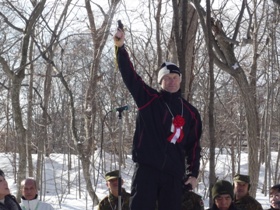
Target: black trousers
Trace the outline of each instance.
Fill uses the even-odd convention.
[[[170,174],[166,172],[144,165],[140,164],[136,164],[134,174],[132,180],[131,195],[130,206],[130,210],[180,210],[181,208],[182,180],[181,179]]]

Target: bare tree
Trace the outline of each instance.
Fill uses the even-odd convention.
[[[208,121],[209,119],[209,133],[210,145],[209,152],[210,150],[210,155],[209,172],[210,170],[209,180],[210,184],[209,185],[209,189],[213,189],[212,188],[216,181],[216,176],[214,168],[215,168],[215,155],[216,141],[215,130],[214,109],[215,111],[214,104],[214,100],[215,82],[214,75],[213,58],[214,56],[212,48],[213,38],[212,36],[208,36],[206,39],[209,58],[209,104],[208,108],[209,116]],[[211,22],[210,5],[210,0],[206,1],[207,8],[206,21],[206,22],[208,26]],[[209,199],[209,205],[212,206],[212,199]],[[209,34],[211,33],[211,29],[209,28],[208,27],[207,32]],[[210,191],[210,197],[212,197],[212,191]]]
[[[198,16],[192,4],[189,4],[189,1],[184,1],[172,0],[173,10],[173,17],[172,36],[170,41],[175,44],[176,54],[173,54],[173,61],[174,59],[178,60],[179,65],[182,70],[182,81],[184,81],[181,88],[183,92],[183,96],[187,99],[191,101],[192,97],[192,83],[194,79],[194,75],[193,71],[194,67],[194,47],[195,43],[198,24]]]
[[[259,127],[258,112],[256,104],[256,83],[257,79],[256,75],[257,67],[257,62],[259,57],[260,45],[259,36],[264,37],[260,35],[261,26],[259,23],[257,14],[255,9],[251,12],[249,3],[245,0],[243,0],[240,11],[236,19],[235,28],[233,28],[232,38],[226,33],[221,19],[216,17],[212,17],[211,25],[207,25],[205,22],[205,11],[199,3],[198,1],[193,1],[199,15],[202,28],[206,37],[213,36],[215,41],[212,42],[214,53],[214,63],[221,69],[233,77],[238,85],[243,101],[245,109],[247,126],[247,136],[249,151],[248,149],[249,173],[253,184],[251,189],[252,195],[256,194],[258,179],[258,173],[254,173],[259,170],[258,152],[259,144]],[[253,54],[252,59],[252,65],[248,74],[242,66],[235,53],[235,46],[240,46],[242,43],[237,41],[237,36],[239,32],[242,19],[244,18],[244,12],[247,11],[249,16],[248,22],[248,32],[253,28],[251,35],[245,40],[243,40],[243,44],[248,43],[252,43]],[[255,8],[262,5],[257,5],[256,1],[252,1],[252,7]],[[212,34],[208,34],[207,28],[211,27]]]
[[[91,152],[95,146],[94,143],[94,131],[96,116],[96,96],[95,94],[97,91],[96,85],[98,80],[98,70],[100,66],[101,58],[101,54],[104,48],[107,39],[109,35],[109,30],[112,23],[113,18],[120,0],[113,0],[109,6],[109,9],[107,13],[104,12],[101,6],[95,4],[100,10],[102,12],[104,19],[99,29],[96,26],[94,14],[92,10],[90,0],[85,0],[85,6],[87,13],[89,21],[89,25],[92,37],[93,47],[93,62],[90,68],[90,77],[85,97],[85,105],[84,103],[85,111],[85,122],[86,138],[87,146],[82,148],[82,141],[78,146],[80,157],[82,161],[82,165],[85,179],[87,183],[87,189],[94,203],[98,203],[98,199],[94,192],[90,179],[90,156],[86,155],[91,153]]]
[[[20,181],[24,179],[26,175],[26,162],[27,164],[26,155],[26,130],[23,123],[20,102],[20,97],[21,85],[24,78],[25,74],[26,65],[28,65],[28,51],[31,38],[36,23],[38,18],[42,12],[46,1],[42,0],[36,5],[28,18],[24,17],[21,10],[20,12],[10,1],[6,1],[7,7],[11,9],[16,13],[20,15],[25,24],[23,28],[21,27],[17,27],[14,23],[10,22],[8,17],[5,16],[5,14],[1,13],[0,14],[4,19],[6,24],[10,26],[15,30],[20,33],[22,33],[23,37],[21,40],[22,44],[21,52],[20,53],[21,59],[18,67],[15,69],[10,65],[6,58],[0,55],[0,62],[6,74],[8,75],[12,82],[11,87],[11,95],[13,115],[16,127],[17,137],[19,145],[19,157],[20,161],[19,164],[17,182],[20,187]],[[17,197],[19,200],[20,196],[18,192]]]

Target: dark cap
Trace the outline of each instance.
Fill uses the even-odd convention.
[[[216,182],[212,188],[212,198],[214,199],[218,196],[220,195],[229,194],[233,200],[233,189],[232,184],[228,181],[224,180],[220,180]]]
[[[234,182],[245,182],[249,184],[250,184],[250,176],[246,175],[238,174],[236,174],[233,179]]]
[[[270,194],[274,193],[275,192],[280,192],[280,184],[277,184],[275,185],[270,188]]]
[[[114,170],[116,171],[112,171],[105,174],[105,180],[108,181],[119,177],[119,170]]]
[[[0,176],[5,177],[5,176],[4,172],[0,169]]]

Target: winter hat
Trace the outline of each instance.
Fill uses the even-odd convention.
[[[280,184],[275,184],[277,185],[272,186],[269,191],[270,191],[270,194],[278,192],[280,192]]]
[[[118,178],[119,176],[119,170],[114,170],[116,171],[112,171],[105,174],[105,180],[107,181]]]
[[[158,73],[158,83],[160,84],[163,77],[168,74],[173,73],[177,73],[180,77],[181,75],[181,73],[179,67],[174,64],[175,63],[168,62],[164,62],[161,66],[161,67]]]
[[[219,180],[221,181],[217,181],[212,188],[212,195],[213,201],[217,196],[225,194],[229,194],[233,200],[233,188],[231,183],[225,180]]]

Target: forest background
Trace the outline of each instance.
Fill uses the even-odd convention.
[[[230,0],[210,1],[147,0],[131,1],[112,0],[108,1],[86,0],[55,0],[49,1],[23,0],[0,0],[0,115],[1,119],[0,152],[13,154],[11,162],[14,167],[14,181],[18,184],[25,176],[34,176],[42,187],[46,182],[44,163],[52,154],[68,154],[65,166],[69,172],[73,169],[71,155],[78,157],[88,196],[94,205],[98,203],[95,187],[97,177],[105,172],[104,163],[97,164],[95,159],[97,150],[100,158],[105,161],[105,152],[111,154],[113,168],[120,156],[123,161],[121,165],[126,166],[125,157],[130,154],[135,119],[137,110],[130,95],[125,87],[116,68],[112,38],[117,26],[117,20],[123,20],[126,33],[126,44],[136,70],[149,85],[159,88],[156,82],[157,73],[162,62],[168,60],[178,64],[183,73],[182,91],[185,98],[198,108],[203,120],[203,133],[201,144],[203,148],[199,181],[206,181],[209,190],[218,177],[216,173],[218,155],[226,151],[231,158],[230,172],[223,175],[232,177],[236,173],[241,171],[241,153],[246,150],[248,163],[246,172],[250,175],[252,182],[250,193],[255,196],[258,188],[266,195],[270,186],[279,182],[279,154],[272,160],[271,151],[279,151],[279,121],[280,117],[279,72],[279,1],[265,0],[250,0],[234,1]],[[130,104],[130,111],[124,112],[121,121],[114,111],[118,107]],[[37,159],[34,164],[34,153]],[[209,171],[204,169],[209,165]],[[263,175],[259,178],[260,170]]]

